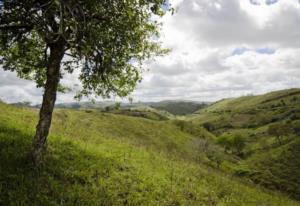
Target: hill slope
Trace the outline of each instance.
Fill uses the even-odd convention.
[[[89,205],[198,205],[226,205],[230,206],[251,205],[270,205],[295,206],[300,204],[285,197],[278,193],[270,192],[202,165],[194,161],[193,140],[200,138],[183,130],[171,121],[155,121],[139,118],[87,111],[56,110],[47,152],[42,165],[37,169],[33,169],[30,164],[26,162],[26,158],[34,131],[37,113],[35,109],[18,108],[0,103],[0,162],[0,205]],[[203,132],[203,136],[209,135],[202,130],[197,130],[197,134]]]
[[[224,170],[230,170],[234,173],[245,176],[257,183],[272,189],[283,191],[296,199],[300,199],[300,138],[300,89],[289,89],[256,96],[249,96],[238,98],[221,100],[204,109],[200,110],[187,118],[195,124],[201,125],[205,127],[219,138],[230,135],[232,136],[239,135],[243,136],[246,140],[246,146],[241,157],[236,157],[240,160],[234,162],[230,161],[223,163]],[[281,142],[278,142],[278,138],[270,133],[268,128],[274,125],[285,125],[286,129],[281,138]]]
[[[177,115],[184,115],[191,114],[200,109],[204,108],[208,105],[207,103],[203,103],[188,101],[160,101],[162,102],[150,103],[151,108],[152,107],[160,110],[164,110],[172,114]]]

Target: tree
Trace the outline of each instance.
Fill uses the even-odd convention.
[[[133,104],[133,97],[128,97],[128,100],[131,105]]]
[[[233,136],[231,141],[232,147],[235,151],[235,153],[239,156],[241,156],[243,153],[243,149],[245,148],[246,144],[246,139],[241,134],[237,134]]]
[[[275,123],[277,124],[273,124],[269,126],[267,131],[269,135],[274,136],[275,136],[277,141],[279,145],[282,145],[282,138],[292,132],[291,130],[292,130],[289,126],[288,124],[280,123]]]
[[[236,134],[232,135],[225,135],[218,138],[217,141],[218,144],[224,147],[225,151],[226,152],[230,151],[240,156],[243,154],[243,149],[245,148],[246,144],[246,139],[240,134]]]
[[[115,111],[116,110],[120,110],[121,108],[121,102],[116,102],[114,106]]]
[[[95,0],[8,0],[0,2],[0,62],[4,70],[15,71],[19,77],[35,81],[38,87],[44,88],[42,106],[40,110],[39,119],[32,145],[32,159],[34,163],[38,162],[45,148],[51,122],[58,89],[63,90],[60,80],[66,72],[72,73],[76,69],[82,68],[79,77],[82,83],[82,90],[77,93],[76,98],[93,94],[104,97],[109,97],[110,95],[125,96],[134,89],[137,82],[141,80],[142,62],[154,55],[165,54],[165,50],[161,49],[158,40],[160,24],[155,16],[162,17],[170,7],[167,0],[151,0],[131,1],[107,0],[103,1]]]
[[[217,142],[218,144],[224,147],[224,152],[227,153],[228,153],[228,152],[230,149],[232,145],[231,136],[227,135],[222,136],[218,137]]]
[[[214,124],[210,122],[205,122],[203,125],[203,126],[206,130],[210,131],[210,132],[214,130],[215,128]]]
[[[292,126],[294,133],[299,135],[300,133],[300,121],[295,121],[292,125]]]
[[[225,158],[224,155],[217,146],[212,145],[209,147],[208,148],[206,152],[206,155],[209,160],[216,163],[217,168],[219,168],[222,163],[223,162]]]

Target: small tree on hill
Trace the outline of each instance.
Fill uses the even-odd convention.
[[[208,159],[216,164],[216,165],[218,169],[224,160],[225,158],[224,156],[224,152],[223,154],[217,146],[210,145],[212,146],[209,146],[206,152],[206,155]]]
[[[128,97],[128,100],[131,105],[133,104],[133,97]]]
[[[75,68],[81,67],[79,78],[82,83],[82,89],[77,98],[94,94],[108,98],[112,94],[119,96],[125,96],[134,89],[136,84],[141,78],[141,63],[152,56],[164,53],[156,39],[159,34],[160,23],[152,17],[162,17],[169,7],[168,0],[151,0],[129,1],[107,0],[5,0],[0,3],[0,63],[4,70],[15,71],[19,77],[36,81],[38,87],[44,88],[43,100],[38,123],[32,145],[32,159],[37,164],[45,147],[51,122],[58,89],[63,88],[59,84],[64,72],[72,73]]]
[[[121,106],[121,102],[116,102],[114,106],[115,111],[116,110],[120,110]]]
[[[203,124],[203,126],[206,130],[210,131],[210,132],[214,130],[215,128],[214,124],[210,122],[207,122]]]
[[[226,152],[228,152],[230,149],[231,151],[231,152],[236,154],[237,155],[241,156],[246,145],[246,139],[240,134],[236,134],[232,135],[225,135],[218,138],[217,141],[218,144],[224,147],[225,151]]]
[[[233,136],[231,141],[232,147],[235,151],[236,154],[240,156],[243,154],[243,151],[246,145],[246,139],[241,134],[237,134]]]
[[[217,139],[217,143],[222,146],[224,147],[224,149],[225,153],[229,153],[228,152],[231,148],[232,145],[231,136],[227,135],[223,135],[225,136],[221,136]]]
[[[300,121],[296,121],[298,122],[295,122],[292,124],[293,130],[295,133],[296,134],[300,134]]]
[[[277,124],[273,124],[269,126],[267,131],[269,135],[274,136],[275,136],[276,139],[279,145],[282,145],[283,141],[282,143],[283,137],[284,137],[290,134],[292,131],[288,124],[280,123],[275,123]]]

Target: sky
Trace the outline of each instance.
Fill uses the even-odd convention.
[[[172,49],[169,55],[145,63],[145,68],[150,69],[143,74],[143,80],[137,87],[136,91],[131,95],[135,101],[185,100],[206,101],[214,101],[224,98],[264,93],[276,90],[300,87],[300,0],[169,0],[177,12],[173,15],[168,15],[163,18],[162,36],[160,40],[164,47]],[[7,102],[29,101],[33,103],[40,103],[42,99],[42,89],[36,89],[34,82],[19,79],[13,72],[5,72],[0,69],[0,98]],[[78,72],[71,75],[66,75],[62,83],[74,89],[79,83],[76,77]],[[73,102],[74,91],[64,94],[58,94],[57,102]]]

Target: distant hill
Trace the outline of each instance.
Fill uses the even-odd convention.
[[[160,102],[154,103],[150,103],[149,105],[154,108],[167,111],[175,115],[184,115],[191,114],[195,112],[200,109],[202,109],[208,106],[209,103],[188,101],[162,101]]]
[[[186,101],[177,101],[173,100],[175,101],[171,101],[149,102],[145,102],[125,103],[121,103],[121,109],[136,108],[147,107],[151,107],[158,110],[163,110],[168,112],[174,115],[182,115],[191,114],[198,110],[206,107],[209,103],[204,102]],[[104,101],[102,102],[94,102],[96,103],[88,102],[83,102],[65,103],[57,104],[56,107],[59,108],[88,109],[99,109],[103,110],[107,107],[115,107],[113,106],[117,103],[116,102],[110,101]]]

